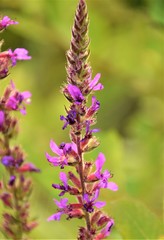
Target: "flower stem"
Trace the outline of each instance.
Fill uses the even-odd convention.
[[[84,181],[83,166],[83,154],[81,150],[80,144],[81,136],[81,132],[77,137],[76,142],[78,155],[79,157],[78,170],[80,178],[81,185],[82,191],[82,198],[83,200],[83,196],[86,192],[86,189]],[[90,218],[88,213],[85,208],[83,208],[85,215],[85,219],[88,232],[90,232],[91,228]],[[80,117],[77,117],[78,122],[80,123]]]

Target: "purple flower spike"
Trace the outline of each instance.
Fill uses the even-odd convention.
[[[83,197],[86,203],[84,205],[84,209],[85,207],[86,211],[90,213],[94,211],[94,207],[93,209],[94,206],[98,208],[100,208],[104,207],[106,203],[105,202],[97,201],[95,200],[98,198],[99,194],[99,190],[97,190],[96,189],[95,194],[92,198],[93,199],[90,199],[88,194],[84,194],[84,197]]]
[[[84,99],[84,98],[80,90],[77,86],[69,84],[67,87],[67,89],[69,93],[73,99],[76,103],[77,104],[81,104]]]
[[[22,48],[19,48],[15,49],[12,53],[12,51],[10,48],[8,51],[9,57],[10,57],[12,62],[12,66],[15,66],[18,59],[19,60],[30,60],[31,58],[32,57],[28,55],[28,51],[26,49]]]
[[[10,19],[8,16],[4,16],[0,21],[0,31],[4,29],[10,25],[17,24],[19,23],[15,21]]]
[[[91,80],[91,83],[90,81],[89,86],[90,90],[95,90],[93,91],[102,90],[104,88],[102,84],[97,82],[99,81],[99,78],[100,80],[101,75],[99,72],[94,78],[95,79]]]

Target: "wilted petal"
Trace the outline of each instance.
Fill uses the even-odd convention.
[[[60,172],[60,179],[63,183],[66,188],[68,186],[67,182],[68,182],[67,176],[64,172]]]

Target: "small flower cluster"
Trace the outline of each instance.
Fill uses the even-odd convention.
[[[11,146],[10,141],[13,138],[18,134],[18,119],[12,113],[18,111],[25,116],[26,112],[26,104],[30,103],[31,92],[27,91],[21,92],[17,90],[15,86],[13,81],[11,81],[0,98],[0,160],[1,164],[5,167],[6,172],[4,177],[0,182],[0,198],[5,208],[5,212],[3,213],[1,225],[0,229],[1,231],[7,239],[24,239],[25,235],[31,231],[37,224],[35,221],[29,219],[29,198],[32,188],[32,180],[28,177],[26,175],[27,172],[40,172],[32,163],[25,162],[25,155],[23,151],[19,145]],[[0,53],[0,80],[1,80],[8,76],[10,68],[16,65],[17,60],[28,60],[32,58],[29,55],[27,50],[23,48],[18,48],[13,51],[10,49],[6,51]],[[13,20],[11,20],[7,15],[0,20],[0,33],[10,25],[19,23]],[[0,41],[0,48],[4,42]]]
[[[69,109],[66,109],[66,116],[60,116],[60,119],[64,122],[63,129],[69,126],[70,128],[70,143],[62,143],[58,146],[52,139],[50,142],[50,148],[55,155],[46,154],[47,160],[54,166],[63,169],[68,166],[72,166],[73,170],[66,173],[62,171],[60,174],[60,179],[61,183],[57,184],[52,184],[52,188],[59,190],[60,201],[54,200],[57,207],[57,212],[48,218],[48,221],[55,220],[60,220],[62,215],[66,215],[66,219],[77,218],[84,219],[86,223],[86,227],[79,227],[78,240],[98,240],[103,239],[109,235],[114,224],[114,220],[105,214],[101,209],[105,206],[106,203],[98,200],[101,188],[106,188],[116,192],[119,186],[110,179],[114,176],[107,170],[102,170],[105,161],[105,157],[103,153],[99,153],[95,163],[92,161],[86,161],[84,157],[85,153],[94,149],[99,145],[98,139],[93,134],[99,131],[98,129],[92,129],[92,127],[96,122],[96,115],[100,107],[100,103],[95,96],[95,92],[103,89],[103,85],[99,82],[100,74],[97,74],[92,80],[92,73],[91,68],[87,60],[89,55],[88,44],[89,46],[88,29],[88,20],[87,9],[85,0],[79,0],[78,8],[76,12],[74,25],[72,31],[72,37],[70,49],[67,53],[67,83],[62,88],[62,92],[70,103]],[[69,203],[68,198],[62,198],[66,194],[74,195],[76,198],[76,203]],[[92,93],[92,101],[90,106],[88,106],[88,98]]]

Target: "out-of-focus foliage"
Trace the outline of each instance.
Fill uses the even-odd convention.
[[[106,211],[116,219],[115,229],[109,239],[160,239],[162,235],[159,223],[162,217],[162,150],[163,140],[162,136],[163,108],[162,98],[163,92],[162,80],[163,76],[163,29],[164,25],[163,10],[164,1],[160,0],[87,0],[90,20],[91,54],[90,60],[93,68],[93,73],[102,72],[102,82],[106,88],[96,95],[101,103],[101,109],[98,115],[98,122],[97,126],[102,131],[96,134],[102,143],[94,152],[87,155],[87,159],[94,159],[101,150],[107,157],[106,166],[114,175],[114,181],[118,183],[120,190],[116,193],[102,193],[102,198],[106,199],[107,203]],[[3,33],[4,42],[3,49],[21,47],[26,47],[32,56],[32,61],[18,64],[17,68],[12,69],[12,77],[21,91],[28,89],[33,93],[32,104],[28,108],[28,113],[26,117],[21,117],[21,132],[19,137],[16,141],[21,142],[29,157],[29,161],[33,161],[43,172],[34,177],[35,182],[32,203],[32,214],[38,217],[40,225],[31,235],[31,239],[71,239],[76,238],[77,227],[81,224],[80,221],[69,222],[65,220],[58,222],[47,223],[46,218],[56,211],[52,198],[58,198],[57,191],[51,188],[51,183],[58,182],[59,170],[50,166],[44,157],[45,151],[49,151],[49,140],[52,138],[59,143],[68,141],[68,129],[62,131],[62,124],[59,119],[60,114],[64,114],[64,105],[68,104],[60,92],[60,87],[66,78],[65,65],[65,52],[69,47],[72,23],[77,2],[76,0],[0,0],[0,14],[7,15],[21,23],[17,26],[13,26]],[[1,83],[1,94],[5,85],[11,78],[9,74],[8,79]],[[0,165],[0,171],[3,175],[3,169]],[[130,200],[122,200],[123,197]]]

